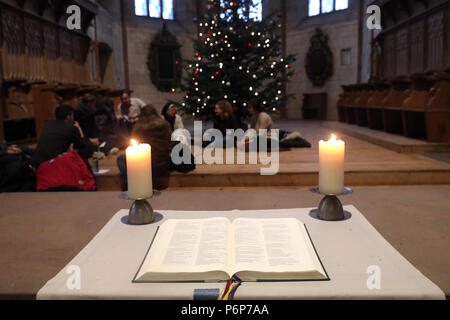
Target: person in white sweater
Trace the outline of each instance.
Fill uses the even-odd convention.
[[[272,119],[268,113],[262,111],[260,103],[257,101],[251,101],[248,105],[248,111],[252,117],[251,118],[250,127],[256,131],[258,135],[260,134],[260,130],[267,130],[267,135],[270,136],[270,132],[273,128],[273,123]]]

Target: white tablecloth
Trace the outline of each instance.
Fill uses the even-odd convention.
[[[120,210],[84,249],[62,270],[38,292],[37,299],[193,299],[194,289],[203,289],[224,288],[224,283],[131,283],[144,258],[157,227],[166,219],[187,219],[223,216],[232,220],[239,217],[272,218],[295,217],[305,223],[321,260],[331,281],[265,282],[246,282],[240,286],[235,295],[235,299],[445,299],[444,293],[433,283],[424,276],[389,244],[354,206],[346,206],[345,210],[352,215],[348,220],[336,222],[327,222],[315,219],[307,208],[297,209],[246,211],[215,211],[211,212],[191,211],[158,211],[164,217],[158,223],[144,226],[132,226],[126,224],[128,210]],[[370,289],[367,284],[369,278],[375,275],[368,271],[379,270],[380,287]],[[80,289],[67,285],[74,275],[74,270],[80,270]]]

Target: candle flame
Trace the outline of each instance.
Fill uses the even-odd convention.
[[[335,134],[332,134],[330,140],[330,141],[335,142],[337,141],[337,138]]]
[[[137,140],[136,142],[133,138],[131,141],[132,146],[134,147],[138,146]]]

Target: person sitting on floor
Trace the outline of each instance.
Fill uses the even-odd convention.
[[[271,136],[271,131],[273,128],[273,122],[269,114],[263,112],[260,100],[255,100],[249,101],[248,106],[248,111],[251,116],[250,127],[255,130],[258,137],[261,137],[261,134],[265,133],[268,140],[267,146],[270,150],[270,140],[275,138],[279,139],[279,146],[280,150],[284,149],[288,149],[293,147],[302,148],[310,148],[311,146],[309,142],[302,138],[301,134],[298,132],[290,132],[282,130],[279,130],[279,136],[275,137]],[[246,140],[245,144],[249,144],[249,140]],[[261,131],[259,130],[267,130],[267,133]]]
[[[271,140],[276,137],[272,137],[273,121],[269,114],[263,111],[259,100],[253,100],[248,103],[247,109],[251,117],[250,124],[250,128],[256,130],[256,136],[247,138],[243,141],[239,141],[237,145],[243,144],[247,145],[251,143],[255,138],[257,141],[257,149],[260,150],[260,142],[262,138],[267,139],[267,150],[270,150],[271,146]]]
[[[113,155],[117,154],[120,150],[115,146],[120,144],[120,142],[115,131],[116,123],[116,119],[114,115],[114,111],[109,108],[108,103],[108,99],[105,97],[100,95],[95,98],[95,113],[94,117],[97,135],[98,140],[101,144],[100,151],[107,155]]]
[[[107,99],[100,95],[95,96],[90,94],[84,94],[81,100],[74,110],[74,121],[78,123],[85,137],[91,140],[95,145],[99,145],[99,156],[102,158],[110,153],[115,154],[120,151],[114,145],[115,141],[112,140],[111,136],[113,132],[113,127],[116,120],[114,113],[109,110],[106,105]]]
[[[0,166],[3,166],[11,162],[24,159],[31,159],[31,158],[35,151],[33,148],[25,147],[20,148],[16,145],[11,145],[10,147],[4,148],[0,146]]]
[[[135,123],[138,121],[142,108],[145,107],[145,103],[138,98],[131,97],[131,91],[125,91],[121,97],[121,103],[118,108],[119,112],[118,119],[124,121],[128,123]]]
[[[186,173],[195,169],[195,163],[191,154],[191,164],[184,164],[176,165],[172,162],[171,155],[172,149],[175,144],[180,143],[179,141],[175,142],[171,142],[172,131],[168,122],[160,117],[156,109],[152,105],[147,105],[142,109],[140,118],[134,127],[132,133],[132,138],[140,143],[145,143],[151,145],[152,151],[152,171],[153,185],[156,190],[162,190],[167,188],[169,183],[169,175],[171,171],[177,171]],[[126,156],[122,155],[117,158],[117,163],[120,173],[122,181],[122,190],[127,191],[127,179]]]
[[[216,116],[214,120],[214,124],[213,128],[220,131],[223,137],[222,145],[223,149],[227,147],[227,141],[233,148],[235,140],[233,133],[235,130],[242,129],[242,125],[234,115],[233,110],[231,104],[227,101],[223,100],[216,103],[215,108],[215,112]],[[209,145],[213,145],[216,147],[220,146],[220,142],[214,141],[215,137],[213,137],[211,142],[207,141],[211,138],[205,136],[203,148]],[[228,140],[233,139],[233,142]]]
[[[171,127],[172,131],[176,131],[178,129],[184,129],[184,125],[181,116],[177,114],[177,110],[174,104],[169,103],[164,106],[162,111],[162,115],[169,123]]]
[[[270,135],[270,131],[273,127],[273,123],[272,119],[268,113],[262,111],[261,103],[257,100],[252,100],[254,101],[250,101],[247,108],[249,113],[251,116],[250,127],[256,131],[258,135],[260,130],[267,130],[267,134]]]
[[[34,169],[30,164],[31,157],[34,153],[34,149],[27,147],[18,148],[15,144],[6,148],[0,147],[0,192],[33,192],[36,188],[36,178]]]
[[[89,168],[88,160],[98,148],[98,140],[85,138],[84,134],[79,124],[74,119],[74,111],[71,106],[63,105],[57,108],[55,112],[56,120],[46,124],[41,135],[35,152],[32,158],[32,163],[37,169],[42,163],[54,158],[68,151],[72,144]]]
[[[131,91],[126,90],[121,96],[121,102],[118,107],[118,112],[116,116],[117,122],[117,135],[121,138],[120,145],[124,146],[128,145],[129,140],[132,129],[134,125],[138,120],[142,109],[145,105],[143,101],[137,98],[131,98]]]
[[[94,96],[90,94],[84,94],[77,105],[74,109],[74,121],[78,123],[83,132],[86,137],[94,139],[98,137],[98,132],[96,126],[95,120],[96,106],[96,100]]]
[[[158,190],[166,189],[168,185],[170,166],[171,138],[172,131],[168,122],[159,116],[159,114],[153,106],[148,105],[141,109],[139,119],[134,126],[130,137],[140,143],[150,144],[152,149],[152,155],[151,159],[152,163],[152,175],[154,188]],[[118,157],[117,162],[122,180],[122,189],[127,191],[126,183],[127,181],[126,158],[125,154]]]

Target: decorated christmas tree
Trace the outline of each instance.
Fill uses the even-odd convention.
[[[199,36],[194,40],[195,58],[190,60],[183,60],[187,75],[180,87],[186,93],[184,101],[181,105],[183,111],[196,117],[213,116],[216,101],[226,100],[231,103],[236,116],[241,120],[247,116],[247,105],[250,100],[259,99],[264,110],[272,112],[279,112],[285,105],[291,95],[286,93],[286,85],[293,73],[291,64],[296,58],[292,55],[283,57],[281,53],[281,14],[275,14],[262,20],[253,18],[258,5],[262,5],[260,0],[209,0],[206,12],[203,17],[195,18],[193,23],[199,23]]]

